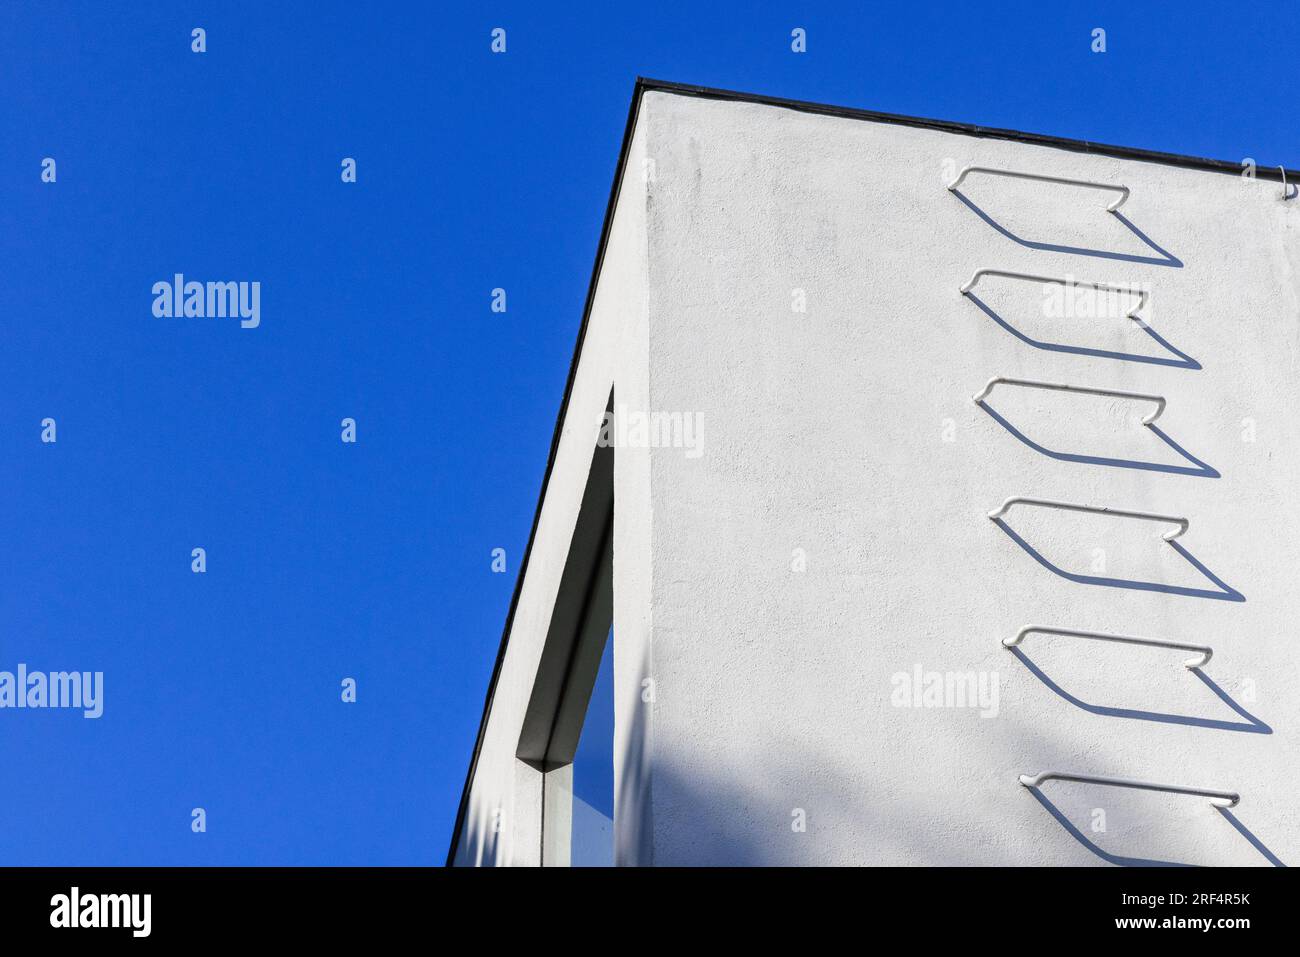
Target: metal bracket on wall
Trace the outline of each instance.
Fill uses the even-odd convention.
[[[1047,781],[1056,780],[1162,792],[1197,796],[1209,798],[1215,807],[1230,808],[1236,806],[1240,800],[1240,793],[1213,789],[1197,788],[1137,781],[1133,780],[1055,771],[1046,771],[1035,776],[1019,775],[1019,783],[1028,788],[1037,788]]]
[[[1083,187],[1121,193],[1120,197],[1107,207],[1108,212],[1114,213],[1128,200],[1130,193],[1129,188],[1122,185],[1064,178],[1039,174],[977,166],[966,166],[946,189],[954,192],[969,174],[976,173]]]
[[[1212,649],[1206,646],[1140,637],[1032,625],[1023,627],[1013,638],[1002,639],[1002,645],[1009,649],[1018,645],[1030,634],[1038,634],[1074,637],[1104,641],[1196,652],[1198,657],[1184,661],[1184,666],[1189,669],[1201,668],[1211,660],[1213,653]]]
[[[1151,402],[1156,404],[1156,409],[1142,420],[1142,425],[1149,426],[1165,411],[1166,399],[1160,395],[1138,393],[1013,378],[999,376],[990,379],[979,393],[972,397],[975,403],[982,405],[984,400],[998,384],[1002,384],[1056,391],[1062,391]]]
[[[959,288],[961,295],[968,295],[982,277],[989,276],[1017,279],[1028,281],[1069,287],[1082,286],[1104,291],[1109,291],[1136,296],[1138,300],[1137,304],[1125,313],[1125,317],[1141,323],[1143,321],[1135,314],[1145,306],[1150,294],[1147,290],[1135,287],[1083,280],[1053,278],[1024,273],[987,268],[981,268],[976,270],[968,281]]]
[[[989,520],[996,520],[1005,515],[1013,505],[1021,504],[1081,512],[1144,520],[1176,525],[1177,529],[1162,536],[1165,541],[1171,542],[1186,532],[1190,521],[1185,518],[1140,511],[1123,510],[1104,506],[1090,506],[1072,503],[1015,496],[1007,499],[996,509],[987,513]]]

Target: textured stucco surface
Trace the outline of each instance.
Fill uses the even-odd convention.
[[[644,95],[632,161],[638,183],[624,189],[568,419],[594,422],[614,380],[621,400],[702,417],[704,452],[619,450],[616,473],[615,627],[619,738],[618,858],[626,864],[1087,864],[1127,860],[1258,865],[1300,859],[1297,631],[1297,334],[1300,329],[1300,202],[1278,202],[1278,186],[1228,175],[749,104],[651,92]],[[478,815],[526,775],[510,765],[510,709],[528,698],[529,653],[545,630],[545,603],[582,485],[575,463],[589,455],[595,426],[556,468],[473,796]],[[1151,336],[1126,318],[1047,317],[1039,285],[987,278],[975,289],[988,312],[957,291],[979,266],[1149,287]],[[999,709],[895,707],[892,676],[921,670],[997,674]],[[1226,815],[1201,799],[1050,782],[1037,798],[1016,775],[1055,769],[1239,790],[1242,804]],[[1200,679],[1173,651],[1031,636],[1016,656],[999,643],[1029,623],[1211,644],[1216,654]],[[1162,437],[1139,424],[1149,403],[1001,388],[989,400],[1005,426],[970,399],[995,374],[1163,395]],[[1181,554],[1149,523],[1020,507],[999,528],[985,514],[1013,494],[1188,517]],[[943,187],[967,163],[1127,184],[1133,195],[1116,218],[1097,191],[973,176],[961,189],[976,210]],[[806,313],[792,312],[793,290],[804,290]],[[653,160],[650,182],[640,182],[641,157]],[[806,816],[806,832],[791,830],[796,808]],[[653,678],[653,701],[642,702],[643,678]],[[518,849],[497,862],[529,863]]]
[[[658,676],[653,779],[656,862],[1081,864],[1099,861],[1016,778],[1053,768],[1240,790],[1236,820],[1283,861],[1300,855],[1297,647],[1296,362],[1298,212],[1277,201],[1278,187],[1225,175],[752,105],[648,94],[647,144],[657,163],[649,212],[651,406],[700,411],[709,441],[701,458],[654,452],[653,649]],[[1272,734],[1091,712],[1058,695],[998,642],[1030,622],[1212,644],[1216,656],[1204,673]],[[1011,494],[1184,515],[1192,522],[1180,544],[1246,601],[1074,582],[1045,569],[984,515]],[[1221,478],[1054,459],[1017,440],[969,398],[994,374],[1165,395],[1164,431]],[[977,266],[1150,286],[1152,327],[1201,369],[1046,350],[1021,341],[957,292]],[[1105,854],[1201,863],[1267,863],[1260,851],[1206,800],[1051,783],[1042,793]],[[1168,652],[1074,640],[1029,638],[1023,653],[1062,690],[1090,705],[1236,725],[1250,724]],[[1007,516],[1012,529],[1066,572],[1088,575],[1101,548],[1108,576],[1215,591],[1149,524],[1025,509]],[[1157,463],[1182,461],[1138,423],[1149,405],[1009,389],[990,398],[1006,419],[1047,449]],[[1171,356],[1127,319],[1044,319],[1042,289],[1032,284],[987,280],[975,290],[995,312],[1032,339],[1156,357]],[[923,669],[998,672],[1000,714],[893,708],[891,675]],[[1110,257],[1026,246],[1009,238],[944,189],[945,171],[972,163],[1127,184],[1134,192],[1121,212],[1162,254],[1105,211],[1101,193],[1015,180],[972,177],[962,191],[991,218],[1027,242],[1112,253]],[[793,288],[806,289],[807,314],[791,313]],[[808,832],[790,830],[792,808],[806,809]],[[793,549],[807,551],[807,571],[791,572]],[[1092,831],[1094,808],[1106,811],[1106,832]],[[1243,419],[1254,419],[1256,442],[1243,441]],[[1112,257],[1177,260],[1181,267]]]

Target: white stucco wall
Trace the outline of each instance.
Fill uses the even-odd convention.
[[[1088,864],[1098,860],[1016,778],[1050,768],[1240,790],[1235,820],[1283,862],[1300,856],[1297,639],[1297,367],[1300,202],[1280,203],[1277,183],[762,106],[652,93],[646,96],[647,145],[657,164],[649,212],[651,406],[700,412],[708,444],[698,460],[663,450],[653,454],[654,794],[656,863]],[[1041,566],[985,515],[1012,494],[1188,516],[1192,524],[1179,543],[1245,601],[1073,582]],[[1169,400],[1159,426],[1221,478],[1056,460],[1022,443],[972,402],[970,396],[995,374],[1160,394]],[[1152,327],[1201,369],[1051,351],[1026,345],[957,292],[977,266],[1150,286]],[[1107,855],[1195,863],[1268,863],[1266,856],[1206,800],[1054,782],[1041,793]],[[1217,591],[1146,523],[1020,508],[1007,524],[1064,571],[1093,576],[1094,549],[1105,549],[1106,576]],[[1188,463],[1138,423],[1150,405],[1006,388],[989,399],[1005,418],[1047,449],[1161,464]],[[1040,286],[986,279],[975,292],[1030,338],[1171,358],[1128,319],[1045,319]],[[1204,674],[1272,733],[1259,733],[1170,652],[1062,638],[1028,638],[1021,651],[1062,690],[1094,706],[1194,719],[1201,725],[1088,712],[1057,694],[999,642],[1029,622],[1210,644],[1216,653]],[[1182,262],[1180,267],[1027,247],[1000,233],[944,188],[946,173],[972,163],[1129,185],[1133,196],[1121,211],[1163,254],[1105,211],[1105,194],[1020,180],[971,177],[962,191],[986,213],[1025,241]],[[999,674],[999,715],[891,706],[891,675],[922,669]],[[807,314],[791,313],[794,288],[806,290]],[[791,831],[792,809],[806,810],[808,831]],[[807,571],[790,570],[795,548],[807,551]],[[1242,441],[1244,419],[1255,420],[1255,442]],[[1094,809],[1106,811],[1106,831],[1093,831]]]
[[[652,159],[653,179],[623,192],[568,420],[594,423],[614,377],[621,402],[701,417],[704,452],[619,450],[616,480],[615,601],[619,861],[645,864],[1090,864],[1131,861],[1263,865],[1300,859],[1297,633],[1297,439],[1300,201],[1278,202],[1279,186],[1217,173],[751,104],[646,92],[629,171]],[[595,427],[558,461],[477,778],[470,819],[501,800],[528,801],[511,742],[560,568]],[[1151,336],[1128,319],[1047,317],[1037,284],[987,279],[974,290],[996,319],[957,290],[980,267],[1149,287]],[[894,678],[917,670],[997,676],[997,709],[896,707]],[[1200,798],[1049,782],[1037,797],[1016,779],[1048,768],[1240,791],[1241,805],[1224,814]],[[1203,681],[1166,650],[1031,635],[1015,655],[999,643],[1029,623],[1212,645]],[[985,514],[1013,494],[1188,517],[1181,554],[1149,523],[1020,507],[999,528]],[[1000,387],[989,403],[1023,440],[970,400],[995,375],[1164,395],[1163,439],[1139,423],[1150,403]],[[1127,184],[1133,192],[1119,219],[1105,212],[1105,194],[1020,180],[971,177],[961,190],[996,226],[943,187],[967,163]],[[503,839],[492,853],[498,863],[530,863],[529,852]],[[1007,530],[1065,573],[1038,562]],[[803,290],[807,312],[793,312],[794,290]]]

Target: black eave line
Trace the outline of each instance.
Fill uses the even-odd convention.
[[[759,104],[816,114],[900,125],[984,138],[1008,140],[1106,156],[1240,175],[1243,169],[1239,161],[1228,161],[1114,145],[1014,130],[824,104],[651,79],[642,77],[637,80],[637,92],[658,91],[718,100]],[[1257,164],[1256,177],[1281,181],[1280,167]],[[1288,168],[1286,172],[1288,184],[1300,176],[1300,171]]]

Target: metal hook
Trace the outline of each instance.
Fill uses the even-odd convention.
[[[1041,174],[970,165],[961,170],[959,174],[946,188],[954,193],[967,176],[973,173],[980,173],[997,176],[1016,178],[1116,192],[1120,194],[1119,198],[1111,202],[1105,209],[1113,214],[1129,199],[1130,189],[1123,185],[1065,178]]]
[[[991,520],[1001,519],[1014,505],[1022,504],[1071,511],[1104,515],[1143,520],[1174,525],[1175,529],[1162,535],[1163,540],[1170,542],[1179,537],[1188,530],[1189,522],[1187,518],[1140,511],[1118,509],[1105,506],[1095,506],[1018,496],[1014,496],[1006,499],[999,507],[987,513],[987,517]]]
[[[1146,324],[1137,314],[1146,304],[1151,294],[1143,288],[1069,278],[1062,279],[990,268],[978,268],[972,275],[959,289],[960,294],[969,296],[970,292],[984,276],[988,276],[1015,279],[1071,288],[1081,286],[1105,292],[1114,292],[1137,297],[1137,303],[1125,313],[1125,317],[1133,320],[1145,328]]]
[[[1156,409],[1142,419],[1142,425],[1151,426],[1164,410],[1167,402],[1163,396],[1057,383],[1052,383],[999,376],[990,379],[981,391],[972,397],[975,403],[983,405],[984,400],[998,384],[1003,384],[1054,391],[1062,391],[1151,402],[1156,404]]]
[[[1102,776],[1056,771],[1047,771],[1036,775],[1019,775],[1019,782],[1027,788],[1038,788],[1047,781],[1054,780],[1118,787],[1197,796],[1209,798],[1215,807],[1230,808],[1236,806],[1241,799],[1238,792],[1139,781]]]
[[[1197,657],[1185,661],[1184,666],[1189,669],[1197,669],[1207,665],[1213,655],[1212,649],[1208,646],[1199,645],[1133,636],[1058,628],[1035,625],[1024,626],[1013,638],[1003,639],[1002,643],[1005,648],[1012,648],[1018,645],[1030,634],[1039,634],[1082,638],[1179,650],[1197,652]]]

